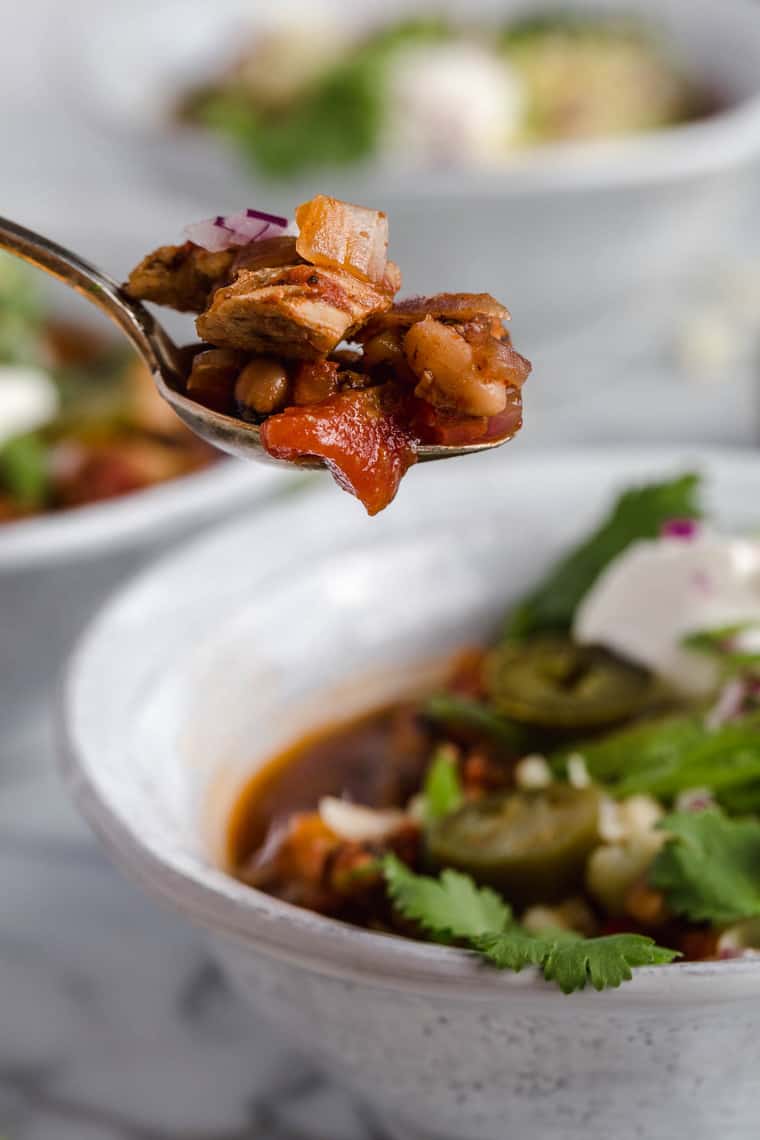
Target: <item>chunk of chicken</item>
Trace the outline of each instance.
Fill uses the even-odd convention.
[[[505,336],[502,321],[511,319],[509,310],[488,293],[443,293],[427,297],[413,297],[394,304],[391,309],[368,322],[358,337],[364,342],[384,333],[402,330],[430,316],[444,323],[462,323],[480,319],[487,319],[490,333],[496,336]]]
[[[410,326],[404,340],[404,351],[408,362],[418,381],[414,394],[436,407],[471,416],[493,417],[502,413],[507,405],[507,388],[521,386],[531,367],[510,345],[494,337],[478,322],[457,326],[448,325],[430,316]]]
[[[131,272],[125,286],[125,292],[133,299],[149,301],[184,312],[201,312],[206,306],[213,289],[228,281],[238,250],[210,252],[190,242],[178,246],[162,246],[146,256]]]
[[[398,292],[401,287],[402,281],[402,276],[400,268],[394,261],[388,259],[386,263],[385,271],[379,287],[392,297]]]
[[[380,286],[385,276],[387,259],[388,233],[387,215],[383,212],[347,203],[325,195],[318,195],[297,208],[295,214],[300,231],[296,244],[299,254],[310,263],[329,268],[344,269],[361,279]]]
[[[216,291],[207,310],[197,319],[196,326],[199,336],[207,342],[219,346],[290,357],[311,359],[323,356],[335,349],[341,340],[351,336],[371,317],[386,310],[391,304],[388,295],[344,270],[299,265],[294,267],[240,271],[232,284]]]
[[[265,268],[273,268],[299,264],[303,264],[303,260],[299,255],[296,248],[296,238],[292,236],[278,236],[259,240],[255,240],[244,246],[237,249],[232,268],[233,274],[242,269],[255,270]]]

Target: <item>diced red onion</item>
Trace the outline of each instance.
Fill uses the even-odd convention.
[[[680,792],[676,798],[675,805],[676,811],[690,812],[694,813],[708,810],[716,806],[716,802],[710,790],[706,788],[695,788]]]
[[[283,235],[289,226],[287,218],[248,208],[226,216],[219,216],[188,225],[183,231],[186,239],[209,251],[214,252],[247,245],[256,240]]]
[[[206,219],[197,223],[190,224],[185,227],[183,232],[186,239],[199,246],[211,252],[218,252],[229,248],[235,244],[233,232],[226,227],[223,216],[218,216],[214,218]]]
[[[733,678],[724,685],[714,705],[708,712],[705,718],[705,727],[711,730],[717,729],[740,715],[747,695],[747,687],[745,681],[739,678]]]
[[[698,533],[699,525],[696,520],[689,518],[673,518],[663,522],[660,533],[662,537],[682,539],[686,540],[695,538]]]
[[[728,960],[752,958],[760,957],[760,950],[753,947],[726,945],[719,948],[718,956],[719,960]]]

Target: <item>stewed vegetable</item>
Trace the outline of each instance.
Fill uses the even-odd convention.
[[[375,929],[469,947],[499,969],[535,965],[565,989],[620,984],[636,965],[664,964],[678,957],[721,959],[760,952],[760,540],[721,535],[699,520],[698,480],[690,476],[626,491],[600,526],[565,557],[524,598],[515,600],[494,643],[456,655],[443,690],[377,712],[305,740],[258,772],[239,799],[229,837],[229,868],[245,882],[291,902]]]
[[[555,635],[540,635],[526,640],[507,641],[492,652],[485,663],[484,678],[489,700],[497,712],[518,722],[553,728],[583,730],[608,725],[639,714],[654,706],[658,698],[662,699],[662,688],[649,672],[610,653],[601,647],[578,645],[568,638]]]
[[[560,901],[582,888],[583,871],[588,855],[598,843],[599,792],[594,788],[577,788],[557,782],[542,789],[509,791],[476,798],[434,823],[427,832],[427,851],[438,868],[452,867],[468,873],[479,883],[498,887],[511,902],[524,905]]]
[[[149,372],[126,347],[74,322],[55,320],[37,293],[33,275],[11,257],[0,257],[0,522],[11,522],[49,511],[57,511],[123,495],[198,470],[213,461],[216,453],[185,429],[156,393]]]
[[[316,457],[330,469],[341,488],[357,496],[372,516],[393,500],[401,480],[425,445],[485,445],[510,439],[522,425],[521,389],[531,364],[514,349],[505,326],[509,311],[488,293],[446,293],[394,302],[402,281],[399,267],[387,257],[388,220],[384,212],[319,195],[295,209],[295,236],[284,218],[249,209],[185,227],[186,243],[154,250],[133,270],[124,288],[131,297],[198,313],[195,327],[202,342],[188,349],[187,395],[205,407],[259,425],[263,448],[276,459],[298,464]]]

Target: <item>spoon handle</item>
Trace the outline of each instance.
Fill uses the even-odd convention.
[[[181,373],[177,348],[166,332],[142,305],[127,298],[116,282],[71,251],[44,237],[8,219],[0,217],[0,248],[28,262],[66,284],[98,307],[123,330],[146,361],[154,374]]]

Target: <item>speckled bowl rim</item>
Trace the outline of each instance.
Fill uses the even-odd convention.
[[[100,611],[78,642],[61,683],[58,704],[62,773],[78,807],[120,866],[154,894],[211,933],[225,936],[250,953],[261,952],[313,972],[371,985],[389,986],[412,993],[445,993],[484,998],[505,991],[535,1000],[600,1001],[640,1005],[690,1005],[739,1000],[760,990],[760,957],[719,962],[676,963],[667,967],[644,967],[634,970],[634,980],[613,991],[587,991],[566,997],[530,968],[519,974],[500,973],[483,965],[469,952],[364,930],[290,904],[243,885],[210,865],[191,875],[145,845],[137,833],[114,812],[101,796],[77,742],[72,713],[74,688],[78,674],[86,670],[90,643],[95,642],[112,609],[144,581],[193,556],[193,552],[236,528],[234,522],[214,530],[159,561],[130,580]],[[635,462],[672,467],[678,453],[688,448],[590,448],[523,455],[518,461],[523,468],[556,466],[559,474],[590,461],[597,467],[601,461],[621,470]],[[323,509],[333,491],[321,489],[292,502],[268,507],[257,515],[259,534],[276,518],[278,526],[306,511]],[[760,455],[698,445],[699,455],[709,464],[746,472],[760,484]]]

